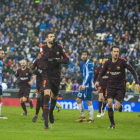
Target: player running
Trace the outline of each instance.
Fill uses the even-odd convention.
[[[104,76],[107,71],[109,71],[109,77],[107,85],[107,92],[108,110],[108,114],[111,124],[109,128],[110,129],[114,129],[115,127],[114,115],[112,105],[113,107],[113,100],[116,99],[115,102],[114,108],[119,111],[122,112],[122,105],[121,105],[123,101],[125,96],[126,82],[126,76],[125,70],[127,69],[131,72],[135,79],[135,85],[136,89],[139,89],[139,82],[138,77],[135,70],[133,68],[126,60],[120,57],[119,56],[119,48],[117,46],[113,46],[111,49],[111,54],[112,58],[111,59],[106,61],[104,65],[103,69],[96,82],[95,87],[99,86],[99,82],[103,76]]]
[[[18,77],[20,77],[20,86],[19,95],[18,93],[20,100],[21,106],[24,111],[24,113],[20,115],[26,116],[27,114],[27,110],[25,104],[27,102],[29,102],[31,110],[33,107],[33,105],[32,100],[29,99],[30,89],[32,84],[35,79],[35,77],[34,77],[31,79],[32,74],[29,69],[28,67],[27,69],[27,64],[26,60],[22,60],[20,61],[21,67],[21,68],[17,70],[17,71],[14,78],[14,82],[16,82]]]

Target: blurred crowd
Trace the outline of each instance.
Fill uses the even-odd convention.
[[[138,73],[140,78],[140,8],[140,0],[3,0],[5,1],[0,0],[0,48],[4,49],[6,53],[6,56],[4,61],[3,80],[7,84],[8,88],[18,87],[18,84],[13,85],[13,78],[16,71],[19,66],[19,62],[21,59],[25,59],[28,61],[32,61],[36,58],[39,51],[39,47],[38,47],[40,43],[45,43],[45,33],[48,31],[54,31],[56,34],[56,38],[59,42],[69,54],[70,58],[70,62],[68,66],[62,64],[62,76],[61,89],[70,90],[76,90],[82,79],[80,72],[80,68],[82,64],[80,53],[84,50],[88,50],[90,53],[90,58],[94,63],[96,69],[103,56],[110,57],[110,48],[114,45],[119,46],[120,50],[120,56],[128,60],[128,61]],[[127,83],[132,84],[134,80],[131,73],[127,72]]]

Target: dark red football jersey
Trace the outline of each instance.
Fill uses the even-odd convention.
[[[31,86],[27,83],[30,81],[32,73],[29,71],[29,68],[27,68],[24,70],[23,71],[20,67],[20,69],[18,69],[15,75],[15,77],[20,77],[20,87],[27,87],[27,88]]]
[[[106,61],[104,65],[103,69],[100,75],[99,76],[97,81],[100,81],[103,75],[105,75],[106,72],[109,71],[109,75],[107,87],[111,88],[124,89],[125,89],[126,83],[126,79],[125,70],[127,69],[131,72],[135,79],[135,83],[138,84],[139,84],[138,76],[137,76],[136,72],[130,64],[124,59],[120,57],[119,57],[117,61],[114,63],[113,64],[112,59]]]
[[[99,87],[100,86],[104,88],[108,87],[107,86],[107,83],[109,75],[109,71],[106,72],[106,73],[101,79],[99,83]],[[96,81],[99,75],[102,71],[103,70],[103,66],[98,66],[95,71],[94,76],[94,81]]]
[[[50,48],[46,45],[44,45],[40,47],[40,51],[43,59],[44,60],[43,69],[43,75],[46,75],[52,78],[59,78],[60,76],[61,64],[68,64],[69,60],[69,56],[68,55],[65,51],[60,45],[56,45],[56,47],[52,48]],[[53,61],[53,57],[54,58],[58,59],[58,63],[54,63]]]

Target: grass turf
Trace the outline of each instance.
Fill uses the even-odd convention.
[[[94,114],[95,118],[95,122],[90,124],[84,123],[78,123],[74,121],[79,118],[79,111],[77,110],[61,110],[58,114],[56,109],[54,112],[55,119],[55,123],[51,125],[49,130],[44,130],[44,125],[42,120],[41,119],[41,112],[38,118],[37,122],[34,123],[31,121],[35,111],[34,107],[33,109],[27,108],[29,113],[28,116],[21,116],[22,112],[23,113],[21,108],[19,107],[4,107],[3,105],[2,110],[2,114],[7,117],[8,117],[8,120],[0,119],[0,140],[54,140],[109,140],[128,140],[132,139],[136,140],[140,139],[140,117],[138,117],[138,113],[133,113],[123,112],[121,113],[117,112],[113,113],[115,114],[116,129],[112,130],[108,129],[108,127],[110,124],[107,113],[107,110],[105,116],[101,118],[97,118],[96,115],[97,115],[97,111],[96,110]],[[88,116],[88,112],[89,111],[85,110],[86,116]]]

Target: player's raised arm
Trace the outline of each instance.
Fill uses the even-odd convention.
[[[19,75],[19,70],[16,71],[18,72],[16,72],[14,77],[13,82],[16,82]]]
[[[69,56],[62,47],[61,50],[61,54],[63,58],[57,61],[60,63],[67,64],[69,63]]]
[[[139,80],[136,72],[132,66],[128,63],[129,62],[124,60],[125,66],[125,68],[129,70],[132,74],[134,76],[135,82],[135,86],[138,91],[139,89]]]
[[[137,84],[139,84],[139,82],[137,74],[133,67],[127,62],[129,61],[124,61],[125,65],[125,68],[129,70],[132,74],[134,77],[136,85]]]

